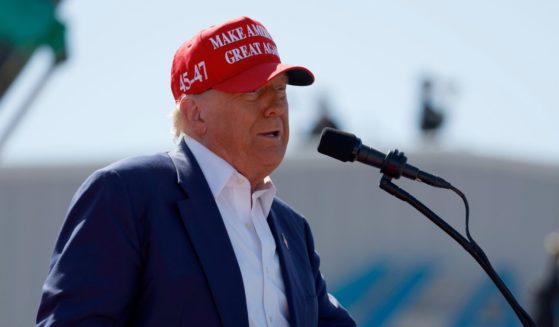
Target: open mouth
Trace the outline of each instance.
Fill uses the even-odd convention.
[[[260,135],[269,138],[278,138],[280,135],[280,131],[278,130],[274,131],[271,131],[263,133],[258,134]]]

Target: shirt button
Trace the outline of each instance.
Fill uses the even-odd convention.
[[[270,323],[273,321],[272,316],[268,316],[268,319]]]

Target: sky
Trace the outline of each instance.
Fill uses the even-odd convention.
[[[317,99],[326,97],[341,128],[359,136],[365,144],[386,151],[395,148],[408,152],[430,150],[468,153],[559,165],[559,41],[559,3],[550,0],[530,1],[448,1],[436,0],[414,1],[283,1],[279,2],[247,1],[188,1],[170,0],[152,1],[64,0],[57,14],[66,25],[69,59],[57,68],[33,102],[28,112],[0,155],[0,166],[88,163],[171,150],[174,144],[169,132],[171,110],[174,104],[169,80],[172,57],[179,45],[201,29],[238,16],[249,16],[263,23],[274,38],[283,62],[306,66],[314,72],[317,81],[311,87],[289,87],[291,139],[288,155],[295,156],[308,146],[306,134],[318,116]],[[0,103],[0,129],[5,128],[52,60],[47,49],[39,52]],[[446,113],[445,122],[434,145],[427,146],[418,129],[420,80],[426,76],[434,78],[439,101]]]

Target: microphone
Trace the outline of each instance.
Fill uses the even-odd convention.
[[[452,185],[439,177],[425,172],[413,166],[406,163],[407,159],[404,154],[396,150],[392,151],[387,155],[374,149],[362,144],[361,140],[353,134],[327,127],[323,129],[320,141],[318,147],[318,152],[334,158],[344,162],[348,161],[352,162],[356,160],[363,163],[380,169],[382,173],[396,179],[403,175],[403,176],[413,180],[420,181],[435,187],[450,189]]]

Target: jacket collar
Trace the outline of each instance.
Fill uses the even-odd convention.
[[[178,201],[179,211],[184,225],[191,240],[205,274],[223,325],[227,327],[240,326],[248,326],[248,317],[244,290],[241,272],[235,257],[234,251],[214,198],[198,164],[185,142],[182,140],[175,151],[168,153],[177,171],[177,181],[179,185],[186,194],[186,199]]]
[[[309,313],[305,311],[308,304],[304,301],[308,298],[309,291],[305,291],[311,286],[301,279],[301,271],[296,264],[296,256],[300,254],[301,249],[295,248],[297,241],[293,238],[296,233],[287,222],[288,214],[285,210],[281,209],[275,200],[269,215],[267,221],[276,243],[276,247],[278,254],[289,307],[291,326],[297,327],[309,325],[305,321],[306,315]]]

